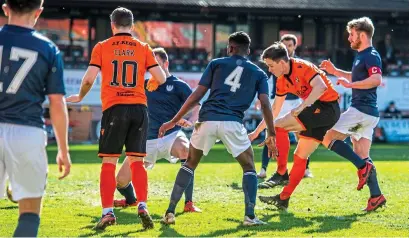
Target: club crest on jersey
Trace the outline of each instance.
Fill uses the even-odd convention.
[[[300,81],[298,77],[296,77],[295,80],[298,84]]]
[[[355,65],[356,66],[359,64],[360,60],[356,60]]]
[[[173,90],[174,86],[172,85],[167,85],[166,88],[167,91],[170,92]]]

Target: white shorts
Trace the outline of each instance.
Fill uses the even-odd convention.
[[[173,144],[178,137],[186,137],[185,133],[183,131],[179,130],[165,136],[161,138],[151,140],[147,140],[146,147],[147,156],[144,159],[144,161],[149,163],[152,164],[147,167],[148,169],[152,169],[157,160],[162,159],[162,158],[167,160],[171,163],[173,158],[171,155],[171,151]]]
[[[190,141],[193,147],[199,150],[202,150],[204,155],[207,155],[210,150],[219,138],[223,142],[229,153],[236,157],[242,153],[250,147],[251,143],[248,137],[247,132],[243,124],[233,121],[206,121],[204,122],[198,122],[195,124],[195,128],[192,134]]]
[[[300,99],[295,99],[293,100],[285,100],[278,116],[277,119],[282,117],[289,113],[293,109],[299,106],[302,102],[302,100]],[[271,100],[271,105],[273,104],[274,100],[275,99]]]
[[[36,198],[44,196],[48,169],[48,161],[46,151],[47,138],[46,133],[43,129],[35,127],[0,123],[0,197],[4,195],[5,181],[8,176],[12,189],[12,195],[14,200],[17,201],[26,198]]]
[[[355,108],[349,106],[348,110],[341,114],[340,118],[336,124],[334,125],[332,129],[341,133],[348,135],[352,137],[356,140],[359,140],[360,138],[364,138],[368,139],[372,141],[373,132],[375,128],[379,121],[379,117],[375,117],[361,112]]]

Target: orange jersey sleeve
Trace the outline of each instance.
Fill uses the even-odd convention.
[[[318,75],[321,77],[328,88],[324,93],[319,99],[321,101],[333,101],[337,100],[339,96],[333,86],[331,81],[327,77],[325,73],[316,66],[310,62],[304,60],[298,59],[291,59],[291,67],[290,74],[285,76],[288,81],[286,84],[288,92],[295,94],[304,100],[309,96],[312,90],[311,81],[313,79]]]
[[[288,87],[286,87],[286,82],[285,82],[286,80],[284,76],[281,76],[277,78],[276,85],[276,96],[284,96],[286,95],[288,91],[287,92]]]
[[[92,51],[90,63],[89,65],[91,66],[95,66],[101,68],[102,63],[101,62],[101,44],[99,43],[97,43],[94,47]]]
[[[90,65],[101,66],[101,98],[103,111],[114,105],[121,104],[148,104],[145,93],[144,84],[146,70],[157,65],[157,62],[151,49],[148,44],[141,42],[127,33],[120,33],[96,45],[93,50]]]

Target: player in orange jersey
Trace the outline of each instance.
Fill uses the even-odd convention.
[[[290,173],[289,182],[283,189],[281,193],[275,196],[259,196],[261,201],[267,203],[272,204],[281,209],[286,209],[291,195],[303,177],[306,167],[307,159],[316,149],[323,139],[327,131],[333,127],[340,117],[340,109],[338,101],[339,95],[335,90],[330,80],[326,77],[325,73],[313,64],[304,60],[289,57],[285,45],[278,42],[267,48],[262,54],[261,57],[269,68],[269,71],[277,77],[276,98],[273,104],[273,117],[276,118],[280,111],[288,92],[299,96],[303,101],[300,105],[284,116],[275,121],[276,131],[280,130],[300,132],[300,138],[296,149],[294,153],[294,163]],[[262,131],[265,126],[264,120],[255,131]],[[259,135],[251,135],[250,138],[255,138]]]
[[[111,15],[111,26],[114,36],[104,41],[97,43],[92,52],[90,64],[82,82],[79,94],[68,97],[66,101],[76,103],[81,101],[90,90],[100,70],[102,78],[101,89],[101,97],[103,114],[101,124],[98,156],[102,158],[102,167],[100,177],[100,192],[103,210],[102,217],[96,226],[97,229],[104,229],[108,226],[116,223],[116,218],[113,211],[114,195],[116,188],[115,170],[118,159],[121,154],[124,144],[126,148],[126,154],[132,173],[132,180],[138,200],[138,214],[141,219],[145,229],[153,228],[153,222],[148,212],[146,203],[148,186],[147,175],[143,161],[146,154],[146,145],[148,124],[147,101],[144,86],[144,76],[147,70],[153,75],[153,80],[157,80],[159,84],[163,84],[166,80],[164,72],[159,66],[149,45],[134,38],[130,33],[133,26],[133,15],[131,11],[125,8],[116,8]]]

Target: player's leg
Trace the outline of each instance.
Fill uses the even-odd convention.
[[[280,194],[273,196],[259,196],[259,198],[262,202],[275,205],[279,209],[288,209],[289,200],[292,194],[302,179],[306,168],[307,159],[316,149],[321,142],[311,138],[301,138],[298,142],[297,148],[294,153],[294,162],[290,174],[289,179],[289,183],[285,186]]]
[[[176,207],[183,194],[194,176],[194,172],[198,165],[203,155],[207,155],[213,145],[216,141],[216,130],[218,122],[196,122],[194,131],[193,132],[190,141],[188,157],[185,163],[183,164],[178,173],[172,191],[169,205],[162,220],[163,223],[168,224],[175,224],[175,216],[174,216]]]
[[[174,141],[172,145],[170,155],[173,157],[178,158],[181,162],[181,167],[185,163],[188,157],[189,151],[189,141],[182,131],[180,132]],[[185,203],[184,212],[202,212],[199,208],[194,205],[193,200],[194,178],[194,174],[191,179],[191,181],[187,188],[185,190]]]
[[[114,200],[114,207],[122,207],[135,206],[137,205],[137,201],[132,183],[132,175],[129,163],[129,159],[126,157],[123,162],[119,171],[116,177],[117,189],[120,194],[126,198],[122,199]]]
[[[114,203],[114,195],[116,187],[116,167],[119,156],[122,154],[122,150],[125,140],[130,122],[126,116],[126,108],[121,105],[116,105],[104,111],[101,122],[101,129],[99,143],[99,149],[98,156],[102,159],[102,163],[100,175],[100,192],[102,208],[102,214],[101,218],[94,228],[103,230],[107,227],[116,223],[116,218],[113,211]]]
[[[127,135],[125,141],[126,153],[129,163],[132,181],[138,202],[138,216],[140,217],[144,229],[152,229],[154,225],[151,217],[148,211],[147,203],[148,195],[148,178],[146,169],[144,165],[144,158],[146,155],[147,135],[149,119],[148,116],[147,107],[143,105],[133,105],[128,107],[127,116],[131,122],[127,131]]]
[[[375,166],[369,155],[370,149],[372,142],[370,139],[363,137],[358,140],[352,138],[353,146],[354,150],[363,160],[371,163],[374,167],[368,179],[367,184],[369,188],[370,193],[370,197],[368,200],[367,206],[364,210],[368,212],[373,211],[386,204],[386,199],[382,193],[378,182],[377,175],[377,171]],[[367,133],[368,137],[372,136],[372,131],[369,133]]]
[[[369,177],[373,170],[373,165],[370,163],[361,159],[353,150],[350,145],[346,144],[344,141],[349,135],[356,136],[360,137],[358,131],[362,126],[362,122],[357,115],[357,109],[351,108],[344,112],[333,128],[328,131],[325,136],[323,141],[323,145],[334,152],[350,161],[358,170],[358,176],[359,180],[357,190],[361,190],[366,183]]]
[[[42,198],[45,190],[48,168],[48,161],[45,149],[47,138],[43,129],[24,126],[10,125],[0,124],[0,146],[2,152],[0,158],[0,176],[5,179],[5,171],[9,176],[9,181],[13,188],[12,193],[13,199],[18,202],[19,208],[19,217],[17,226],[14,232],[13,236],[18,237],[36,237],[38,233],[38,229],[40,224],[40,214],[42,202]]]
[[[266,178],[267,174],[266,175],[267,168],[271,158],[268,155],[268,150],[267,146],[265,146],[263,147],[262,156],[262,162],[260,171],[257,175],[257,177],[262,179]]]
[[[313,178],[313,175],[310,168],[309,167],[310,161],[310,157],[308,157],[307,160],[306,168],[304,176],[304,178]],[[300,135],[299,132],[296,132],[295,134],[297,141],[300,139]]]

